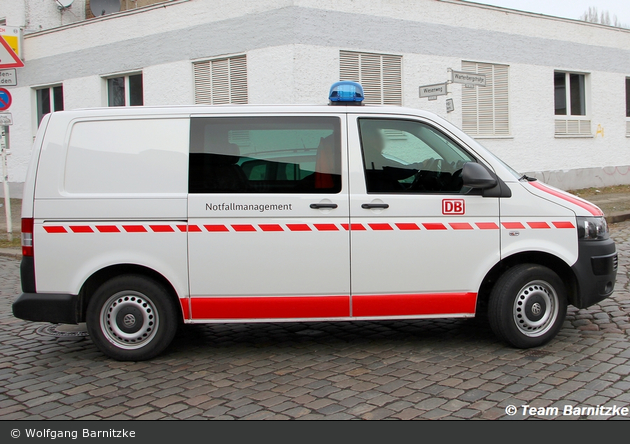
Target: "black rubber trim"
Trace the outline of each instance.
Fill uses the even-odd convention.
[[[79,297],[77,295],[65,294],[50,294],[28,293],[22,293],[15,301],[12,306],[14,316],[20,319],[39,322],[46,322],[68,324],[75,324],[79,323],[78,308]]]
[[[572,304],[579,308],[586,308],[599,302],[613,294],[617,271],[617,256],[616,245],[612,239],[598,241],[579,241],[578,245],[579,253],[578,259],[572,268],[577,279],[578,285],[577,294]]]
[[[23,256],[20,265],[20,274],[22,291],[26,293],[36,293],[35,274],[34,257],[30,256]]]

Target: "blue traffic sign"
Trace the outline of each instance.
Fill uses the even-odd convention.
[[[10,107],[12,100],[11,93],[10,95],[9,91],[3,88],[0,88],[0,111],[2,111],[6,110]]]

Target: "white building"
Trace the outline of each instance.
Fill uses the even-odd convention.
[[[198,103],[326,103],[330,84],[341,79],[361,81],[369,103],[387,103],[431,110],[446,117],[479,140],[519,172],[528,173],[563,189],[630,183],[630,30],[452,0],[244,0],[233,2],[214,0],[120,0],[120,11],[93,18],[88,0],[0,0],[0,29],[3,25],[23,28],[21,55],[26,66],[17,70],[18,86],[7,87],[13,97],[10,133],[9,182],[23,182],[40,116],[50,110],[115,105],[172,105]],[[451,70],[486,74],[486,87],[451,83]],[[419,87],[447,82],[448,95],[420,99]],[[454,111],[447,113],[446,99],[452,99]]]

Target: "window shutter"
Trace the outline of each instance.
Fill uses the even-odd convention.
[[[247,80],[247,71],[246,56],[237,56],[239,57],[224,58],[194,63],[193,68],[195,91],[195,104],[227,104],[231,103],[244,104],[248,103]]]
[[[477,86],[471,89],[462,84],[462,114],[463,118],[462,125],[464,131],[474,136],[506,136],[510,134],[509,108],[509,89],[508,85],[509,71],[510,66],[463,61],[462,70],[466,72],[472,72],[486,75],[486,86]]]
[[[363,86],[366,104],[402,105],[402,56],[353,52],[349,51],[340,51],[340,80],[345,80],[359,82]]]

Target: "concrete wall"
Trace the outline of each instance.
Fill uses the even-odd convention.
[[[461,84],[449,85],[456,111],[446,114],[444,95],[433,101],[418,98],[418,86],[447,81],[449,68],[460,70],[462,60],[510,65],[510,137],[478,139],[518,171],[531,173],[565,190],[600,185],[607,181],[630,184],[630,138],[626,137],[625,78],[630,75],[630,31],[609,27],[445,0],[356,0],[274,0],[244,1],[235,3],[216,0],[183,0],[141,10],[134,10],[33,33],[24,38],[25,68],[19,69],[19,87],[12,87],[14,124],[11,133],[10,181],[23,182],[36,128],[34,87],[63,84],[65,109],[104,105],[105,75],[143,70],[145,105],[193,104],[192,61],[232,54],[247,54],[249,103],[326,103],[329,85],[339,79],[339,49],[394,54],[403,56],[403,105],[436,112],[461,126]],[[553,73],[555,69],[588,73],[590,89],[587,104],[593,138],[554,138]]]

